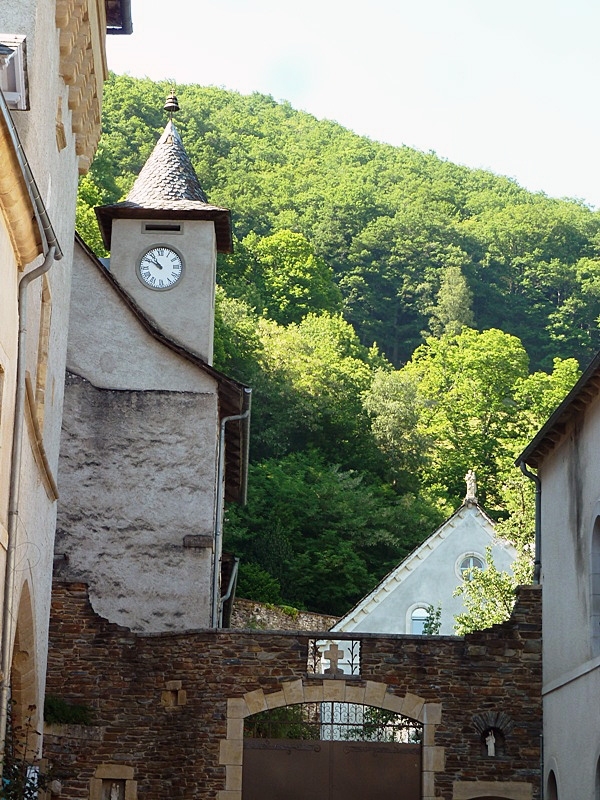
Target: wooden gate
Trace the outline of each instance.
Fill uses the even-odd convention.
[[[245,739],[244,744],[242,800],[352,800],[418,800],[421,796],[421,746],[416,744],[311,740],[265,739]]]

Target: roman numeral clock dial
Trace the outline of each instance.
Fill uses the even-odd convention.
[[[183,274],[184,263],[181,255],[170,247],[162,246],[154,246],[143,254],[137,266],[137,274],[142,283],[149,288],[158,291],[170,289],[179,282]]]

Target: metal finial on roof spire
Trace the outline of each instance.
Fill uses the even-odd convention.
[[[168,112],[171,122],[174,114],[180,110],[177,98],[173,89],[165,102],[164,110]]]

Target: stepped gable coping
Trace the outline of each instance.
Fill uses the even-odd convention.
[[[214,221],[218,252],[232,253],[231,215],[228,209],[210,204],[200,184],[193,166],[186,151],[179,133],[170,119],[163,133],[124,201],[114,204],[99,207],[95,209],[105,246],[110,250],[113,218],[205,219]]]

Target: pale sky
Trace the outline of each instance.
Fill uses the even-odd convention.
[[[574,197],[600,208],[600,4],[597,0],[372,0],[360,3],[353,0],[132,0],[133,36],[109,36],[108,65],[114,72],[184,83],[221,86],[247,94],[257,90],[321,118],[332,119],[362,135],[396,145],[406,144],[455,162],[509,176],[530,189],[558,197]]]

